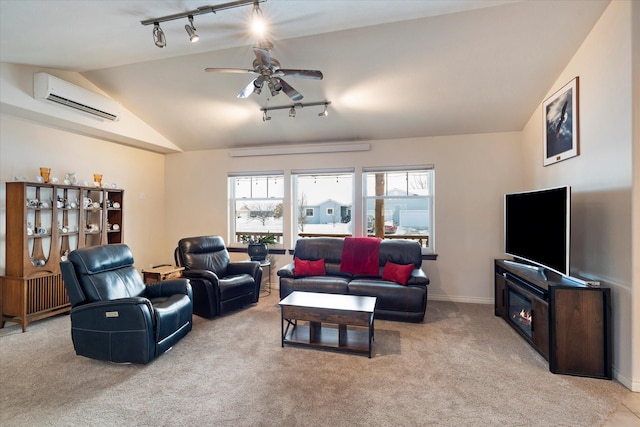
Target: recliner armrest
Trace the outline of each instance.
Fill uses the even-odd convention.
[[[165,297],[177,294],[186,295],[193,301],[192,289],[188,278],[178,278],[176,279],[171,279],[163,281],[154,282],[147,285],[146,290],[146,295],[150,298]]]
[[[205,270],[183,270],[182,274],[183,278],[192,279],[196,279],[207,280],[213,283],[218,283],[219,279],[217,275],[213,271]]]
[[[227,271],[228,275],[232,275],[247,274],[255,278],[257,271],[260,267],[260,263],[257,261],[238,261],[236,262],[229,262],[227,267]]]
[[[291,278],[295,277],[294,270],[294,263],[290,263],[282,267],[277,271],[277,275],[280,277],[291,277]]]
[[[429,284],[430,282],[429,278],[428,277],[424,271],[420,268],[415,268],[412,272],[410,277],[407,283],[407,285],[421,285],[425,286]]]
[[[156,347],[154,323],[155,319],[155,311],[148,299],[143,297],[126,298],[89,303],[72,308],[71,313],[72,337],[76,354],[100,360],[107,360],[119,363],[124,362],[140,363],[145,364],[154,359],[156,355]]]
[[[144,329],[153,330],[153,318],[152,314],[154,310],[149,299],[142,297],[131,297],[119,299],[102,301],[90,303],[74,307],[71,311],[72,321],[74,328],[86,327],[95,330],[120,330],[123,328],[115,325],[125,325],[130,329]]]

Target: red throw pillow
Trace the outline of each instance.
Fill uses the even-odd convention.
[[[385,265],[382,275],[382,279],[395,282],[403,285],[407,284],[412,272],[414,268],[414,264],[402,265],[393,263],[388,261]]]
[[[320,259],[315,261],[309,260],[303,260],[296,257],[294,259],[294,273],[295,277],[312,276],[321,276],[326,275],[325,264],[325,259]]]

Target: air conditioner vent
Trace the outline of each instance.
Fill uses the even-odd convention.
[[[72,108],[84,111],[93,115],[96,115],[109,120],[114,121],[118,119],[118,116],[92,107],[87,105],[82,104],[65,98],[54,94],[50,94],[46,99],[50,101],[68,106]]]

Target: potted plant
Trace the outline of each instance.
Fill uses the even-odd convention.
[[[266,235],[241,235],[240,238],[242,242],[248,245],[248,253],[252,261],[264,261],[268,254],[268,245],[276,243],[276,236],[268,232]]]

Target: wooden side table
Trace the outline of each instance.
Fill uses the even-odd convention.
[[[174,279],[182,277],[182,271],[186,268],[182,267],[165,265],[152,268],[147,270],[143,270],[143,275],[144,283],[151,283],[170,279]]]

